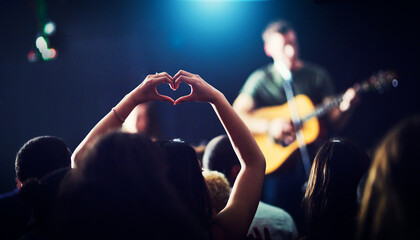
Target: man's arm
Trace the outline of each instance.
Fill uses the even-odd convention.
[[[248,94],[241,93],[235,100],[233,104],[233,108],[245,123],[252,133],[264,133],[268,132],[269,122],[267,119],[259,118],[252,115],[252,112],[255,108],[255,103],[251,96],[247,95]]]

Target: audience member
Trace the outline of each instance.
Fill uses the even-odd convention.
[[[296,239],[298,236],[297,230],[294,222],[291,216],[282,209],[262,202],[260,201],[254,218],[248,232],[249,235],[254,235],[255,229],[256,227],[259,232],[264,232],[263,228],[267,228],[270,235],[271,239]],[[208,144],[203,155],[203,163],[204,169],[214,170],[223,173],[227,178],[232,186],[241,170],[241,166],[239,163],[238,159],[227,135],[222,135],[212,139]]]
[[[212,171],[204,169],[203,171],[203,175],[207,184],[211,198],[211,201],[213,210],[216,214],[220,212],[226,205],[229,199],[230,194],[231,192],[231,188],[229,183],[224,174],[217,171]]]
[[[153,139],[157,139],[161,138],[161,135],[159,125],[159,120],[157,110],[157,106],[152,102],[148,102],[137,105],[126,119],[122,126],[122,130],[126,132],[135,133],[141,133],[147,135]]]
[[[16,239],[20,236],[27,230],[27,226],[29,222],[31,215],[29,207],[24,204],[19,197],[19,188],[12,191],[0,195],[0,239]]]
[[[17,154],[15,162],[17,189],[12,192],[6,194],[0,195],[0,238],[5,239],[16,239],[21,235],[30,229],[30,223],[31,213],[30,208],[26,204],[22,202],[19,196],[19,190],[29,179],[39,180],[47,174],[57,169],[68,167],[70,166],[70,159],[71,153],[66,144],[59,138],[51,136],[40,136],[29,140],[21,147]]]
[[[205,143],[201,143],[198,145],[193,145],[192,147],[194,148],[197,155],[198,161],[199,159],[200,166],[202,166],[202,159],[206,145]]]
[[[104,134],[86,153],[80,164],[64,182],[60,193],[55,217],[54,238],[63,239],[131,239],[135,238],[156,239],[169,239],[173,238],[188,239],[208,239],[206,234],[175,194],[166,177],[167,169],[164,159],[152,141],[145,135],[116,132]]]
[[[318,150],[312,165],[311,172],[303,201],[306,212],[306,227],[304,233],[304,239],[317,239],[321,240],[336,239],[354,239],[356,228],[356,222],[359,205],[357,199],[357,190],[360,180],[367,170],[370,163],[370,159],[367,153],[349,140],[333,138],[321,145]]]
[[[213,239],[240,239],[245,237],[258,205],[265,169],[265,160],[252,135],[233,109],[223,94],[204,81],[200,76],[181,70],[173,77],[165,73],[150,75],[136,88],[122,99],[91,131],[76,149],[72,157],[74,167],[81,168],[77,173],[85,178],[89,178],[87,170],[90,166],[95,170],[95,167],[104,168],[95,157],[83,157],[89,156],[88,151],[101,135],[119,128],[133,108],[139,104],[153,100],[161,100],[170,102],[176,105],[188,101],[207,102],[211,104],[237,150],[237,156],[242,167],[235,182],[227,206],[218,214],[209,217],[211,210],[209,206],[208,192],[200,182],[205,183],[196,156],[188,156],[195,161],[185,161],[191,175],[186,175],[182,180],[199,183],[190,185],[195,189],[188,189],[198,195],[193,197],[203,200],[195,205],[203,208],[196,212],[188,207],[189,212],[199,215],[199,221],[207,231],[209,236]],[[179,98],[175,101],[167,96],[160,95],[155,88],[162,83],[168,83],[172,89],[176,90],[181,82],[188,84],[193,88],[190,94]],[[121,158],[120,153],[127,157],[131,156],[128,151],[117,151],[109,157],[108,161],[115,162],[105,172],[113,176],[113,168],[121,168],[120,175],[134,176],[138,173],[133,173]],[[115,139],[115,143],[102,147],[96,151],[98,155],[103,155],[102,150],[114,151],[112,145],[120,143]],[[150,191],[165,192],[167,188],[149,187]],[[175,145],[172,151],[177,152],[183,152],[180,145]],[[162,211],[159,207],[163,203],[156,201],[156,206],[151,209]],[[173,160],[177,157],[170,155],[167,163],[174,165]],[[142,181],[136,184],[149,184],[153,187],[153,179],[146,182]],[[151,173],[163,171],[158,168],[148,168]],[[168,145],[164,146],[167,154],[174,140]],[[106,184],[99,184],[106,191]],[[166,225],[160,225],[163,229],[159,233],[165,230]],[[123,174],[124,170],[133,174]],[[127,188],[136,192],[137,188]],[[178,194],[183,189],[175,189]],[[190,233],[190,229],[181,229]],[[96,165],[88,162],[98,162]],[[139,231],[141,237],[141,229],[136,229]],[[116,138],[111,135],[110,139]],[[102,211],[98,211],[99,216]],[[124,148],[128,147],[124,144]]]
[[[160,150],[166,154],[166,158],[168,161],[168,178],[183,203],[188,207],[190,211],[203,226],[207,226],[211,223],[213,215],[212,207],[208,190],[205,180],[202,174],[201,167],[197,158],[197,155],[193,147],[179,139],[175,139],[171,140],[161,140],[156,142]]]
[[[28,230],[18,240],[42,240],[51,238],[52,221],[53,221],[52,217],[57,198],[60,184],[67,174],[72,170],[69,166],[64,168],[61,168],[49,173],[39,180],[33,179],[27,180],[20,190],[20,196],[23,202],[30,208],[32,215]],[[70,165],[69,161],[68,165]]]
[[[358,239],[368,240],[391,239],[419,239],[420,215],[420,208],[418,205],[420,201],[420,192],[418,188],[420,181],[418,177],[418,169],[420,169],[418,138],[420,131],[420,115],[415,115],[406,118],[400,122],[388,132],[381,142],[376,151],[372,166],[370,168],[366,183],[365,191],[363,195],[358,232]]]

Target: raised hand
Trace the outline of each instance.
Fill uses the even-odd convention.
[[[282,141],[287,145],[294,141],[296,137],[296,133],[297,129],[293,126],[292,120],[288,119],[277,118],[270,121],[267,132],[268,132],[269,136],[270,136],[276,140],[278,140]]]
[[[212,103],[215,101],[216,95],[220,93],[219,91],[210,85],[202,79],[199,75],[193,74],[183,70],[180,70],[173,78],[174,85],[174,89],[178,88],[180,83],[183,82],[187,84],[191,87],[191,91],[189,95],[183,96],[174,101],[174,105],[184,102],[191,101],[208,102]]]
[[[139,104],[153,100],[158,100],[167,101],[171,103],[175,103],[173,99],[167,96],[159,94],[157,90],[157,85],[164,83],[169,84],[172,89],[175,89],[173,80],[169,74],[163,72],[147,76],[142,83],[129,93],[106,115],[96,124],[75,150],[72,155],[72,167],[75,167],[80,164],[83,154],[91,143],[92,143],[101,136],[110,131],[120,128],[122,124],[133,109]]]
[[[341,103],[339,104],[339,108],[341,112],[345,112],[353,108],[358,104],[360,100],[359,96],[356,91],[355,88],[350,88],[343,94]]]
[[[171,89],[175,90],[173,78],[169,74],[165,72],[160,72],[162,73],[157,73],[152,75],[148,75],[140,85],[133,90],[133,95],[134,101],[138,104],[152,100],[157,100],[166,101],[171,103],[175,102],[171,97],[159,94],[157,90],[157,85],[164,83],[168,83]]]

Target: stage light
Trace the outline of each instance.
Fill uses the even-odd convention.
[[[57,53],[55,49],[53,48],[49,49],[50,51],[50,59],[51,59],[55,58]]]
[[[36,53],[32,50],[30,50],[27,55],[27,58],[29,62],[33,62],[37,61],[38,58]]]
[[[50,21],[48,22],[44,25],[44,29],[43,30],[45,34],[49,36],[53,34],[54,34],[55,30],[56,30],[56,26],[54,22]]]
[[[38,33],[36,37],[35,44],[36,48],[32,47],[30,51],[27,54],[27,58],[29,62],[35,62],[41,59],[45,61],[51,60],[57,57],[57,51],[51,47],[50,37],[56,32],[56,24],[50,20],[47,14],[47,7],[46,0],[36,0],[35,3],[36,5],[34,9],[36,10],[35,14],[37,19],[38,25]]]
[[[28,59],[30,62],[34,62],[39,58],[36,56],[40,55],[44,61],[47,61],[55,58],[57,54],[57,51],[53,48],[49,48],[48,43],[48,38],[47,38],[43,36],[38,36],[35,42],[35,43],[38,50],[36,54],[32,49],[28,54]]]
[[[47,46],[47,42],[43,36],[39,36],[36,40],[36,47],[40,50],[38,51],[42,52],[47,49],[48,45]]]
[[[44,61],[50,60],[55,58],[56,56],[56,50],[53,48],[49,49],[46,49],[41,52],[41,55]]]

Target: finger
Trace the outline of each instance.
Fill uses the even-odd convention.
[[[293,132],[293,125],[287,124],[283,126],[283,132],[285,133],[289,133]]]
[[[167,72],[162,72],[157,75],[160,75],[166,76],[171,79],[172,79],[172,75],[171,77]]]
[[[255,238],[258,239],[262,239],[261,233],[260,232],[258,228],[254,227],[253,229],[255,233]]]
[[[170,80],[171,78],[172,83],[174,80],[171,75],[170,75],[166,72],[162,72],[162,75],[168,77]]]
[[[172,78],[175,78],[182,75],[188,76],[192,76],[195,75],[184,70],[179,70],[177,74],[174,74],[176,75]]]
[[[295,136],[287,136],[284,138],[284,142],[288,145],[292,143],[295,139]]]
[[[167,83],[172,90],[175,90],[175,88],[172,78],[168,75],[169,76],[163,75],[159,77],[158,77],[153,80],[154,81],[154,85],[156,86],[163,83]]]
[[[173,85],[173,81],[171,77],[170,76],[162,75],[163,76],[158,76],[153,79],[155,80],[153,80],[156,85],[163,83],[167,83],[171,85]]]
[[[169,103],[174,104],[175,102],[171,97],[159,94],[158,95],[159,99],[158,100],[169,102]]]
[[[356,95],[356,93],[354,89],[353,88],[349,88],[351,89],[347,90],[343,97],[345,99],[349,100],[353,99]]]
[[[173,104],[175,101],[170,97],[165,95],[159,94],[156,88],[155,89],[155,93],[157,96],[157,100],[159,100],[169,102]]]
[[[248,240],[252,240],[256,238],[251,234],[248,234],[246,239]]]
[[[177,90],[181,82],[186,82],[184,83],[190,84],[191,82],[191,80],[189,76],[181,75],[177,76],[179,77],[174,78],[174,86]]]
[[[269,231],[267,227],[264,227],[264,236],[265,240],[271,240],[271,237]]]
[[[153,75],[151,76],[164,76],[165,75],[171,77],[167,72],[157,72]]]
[[[188,76],[182,75],[180,76],[175,79],[174,80],[175,87],[178,88],[180,83],[183,82],[191,86],[192,88],[194,84],[195,86],[196,80],[195,81],[194,76]]]
[[[178,89],[180,82],[182,82],[181,78],[182,76],[183,75],[179,75],[173,78],[173,84],[175,89]]]
[[[174,77],[173,79],[175,84],[175,87],[178,88],[180,83],[180,82],[184,82],[188,84],[192,84],[195,80],[195,79],[198,75],[193,74],[182,70],[180,70]]]
[[[175,90],[174,88],[173,79],[171,75],[170,76],[167,72],[163,72],[157,75],[159,75],[164,76],[171,80],[171,83],[169,84],[171,89],[174,90]]]
[[[190,95],[183,96],[179,98],[176,100],[175,99],[174,105],[176,105],[184,102],[191,101],[192,99],[192,94],[188,94]]]

